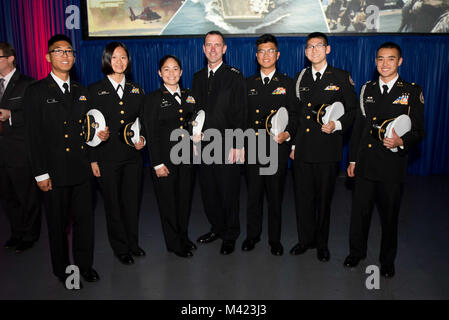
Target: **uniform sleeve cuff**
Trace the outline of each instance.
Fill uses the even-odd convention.
[[[166,165],[162,164],[164,163],[160,164],[154,167],[154,170],[157,170],[163,167],[164,166]]]
[[[336,131],[342,130],[342,126],[340,121],[336,120],[335,123],[335,128],[332,132],[332,133]]]

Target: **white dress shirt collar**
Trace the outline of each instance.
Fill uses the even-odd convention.
[[[68,84],[69,91],[70,93],[70,75],[67,80],[68,81],[64,81],[58,77],[52,72],[50,74],[54,80],[58,85],[63,93],[64,93],[65,89],[64,90],[63,84],[66,83]]]
[[[270,74],[266,75],[261,71],[260,72],[262,82],[264,83],[264,78],[268,77],[269,78],[269,82],[267,83],[271,82],[271,80],[274,75],[276,71],[276,69],[274,69]]]
[[[120,98],[124,97],[123,96],[126,81],[126,77],[123,77],[122,81],[119,83],[114,80],[108,75],[109,76],[107,76],[109,80],[113,86],[115,91],[116,91]],[[120,84],[121,86],[121,90],[117,91],[117,89]]]
[[[391,80],[387,83],[383,82],[379,76],[379,86],[382,93],[383,91],[383,85],[387,85],[388,87],[388,93],[389,93],[394,85],[398,79],[399,78],[399,74],[397,74],[396,77]]]
[[[321,77],[322,78],[326,69],[328,65],[327,62],[323,68],[319,70],[315,70],[315,69],[312,65],[312,75],[315,82],[316,79],[316,73],[320,71]]]
[[[16,70],[16,68],[13,69],[13,70],[4,77],[3,78],[4,80],[3,85],[6,91],[6,88],[10,80],[14,74]]]
[[[223,62],[223,60],[220,64],[213,69],[210,68],[208,64],[208,78],[211,70],[212,70],[214,74],[215,74],[218,69],[222,66]]]

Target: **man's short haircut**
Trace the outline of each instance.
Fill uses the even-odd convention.
[[[278,44],[277,40],[275,36],[271,34],[262,34],[256,41],[256,47],[257,47],[262,44],[267,43],[272,43],[275,45],[276,49],[278,48]]]
[[[13,46],[10,44],[6,42],[0,42],[0,50],[2,50],[3,56],[8,56],[6,57],[12,56],[14,57],[13,66],[16,67],[16,52]]]
[[[55,43],[59,41],[64,41],[68,42],[72,47],[72,42],[70,38],[67,36],[63,34],[57,34],[53,36],[48,40],[48,50],[50,50],[50,47]]]
[[[381,44],[377,50],[376,54],[376,58],[377,57],[379,50],[384,48],[395,49],[398,51],[399,57],[398,56],[399,60],[402,56],[402,51],[399,45],[393,42],[386,42],[382,44]]]
[[[327,38],[326,34],[319,32],[312,32],[314,33],[310,33],[307,37],[306,42],[307,44],[309,40],[313,38],[321,38],[326,46],[328,45],[328,36]]]
[[[176,56],[172,55],[165,55],[159,62],[159,69],[157,70],[161,71],[162,68],[166,61],[171,58],[171,59],[175,60],[181,70],[182,70],[181,62],[180,61]]]
[[[225,43],[225,39],[223,35],[220,31],[216,30],[211,30],[213,31],[210,31],[205,35],[204,40],[204,45],[206,40],[206,39],[208,35],[218,35],[222,38],[223,44],[227,44]]]
[[[128,58],[128,63],[127,67],[125,71],[125,74],[129,74],[131,70],[131,58],[129,54],[129,52],[125,44],[120,42],[109,42],[105,47],[102,54],[102,64],[101,69],[103,74],[106,75],[110,75],[114,73],[111,63],[111,59],[114,52],[117,47],[120,47],[124,49]]]

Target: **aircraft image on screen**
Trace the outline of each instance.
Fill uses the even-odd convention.
[[[152,8],[148,7],[145,7],[141,14],[137,15],[136,15],[131,7],[129,7],[130,13],[131,14],[130,17],[131,21],[134,21],[138,19],[151,22],[156,21],[160,21],[161,17],[158,13],[150,9]]]

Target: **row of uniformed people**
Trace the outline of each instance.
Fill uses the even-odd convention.
[[[246,172],[248,188],[247,236],[241,248],[246,251],[253,250],[261,235],[264,190],[267,194],[269,213],[269,244],[274,255],[283,255],[283,249],[280,239],[281,207],[288,152],[294,161],[299,242],[289,251],[294,255],[303,253],[309,248],[316,247],[320,261],[329,261],[328,242],[330,207],[338,163],[341,159],[342,133],[351,126],[358,103],[351,78],[347,72],[328,66],[326,58],[330,51],[326,36],[320,33],[311,34],[307,39],[306,55],[313,65],[299,73],[293,81],[276,70],[276,62],[280,55],[275,36],[263,35],[257,41],[257,59],[262,71],[245,81],[238,70],[223,64],[222,58],[226,50],[225,38],[218,32],[210,32],[205,36],[204,50],[209,66],[194,75],[194,95],[178,85],[182,70],[179,60],[173,56],[166,56],[160,61],[159,72],[164,85],[146,98],[142,88],[126,79],[125,75],[130,66],[130,57],[125,45],[117,42],[108,44],[103,53],[102,68],[105,78],[89,87],[89,92],[69,79],[69,72],[74,62],[74,54],[69,37],[58,35],[49,40],[47,59],[52,65],[52,73],[46,78],[30,86],[25,96],[25,102],[29,104],[28,125],[33,172],[40,188],[44,191],[54,273],[63,281],[66,277],[65,268],[69,263],[67,243],[64,233],[70,211],[74,222],[73,261],[80,266],[83,277],[89,282],[100,279],[93,267],[93,220],[90,188],[86,166],[90,162],[90,168],[99,181],[104,198],[109,240],[114,252],[123,264],[132,264],[134,256],[146,255],[139,245],[138,223],[141,188],[142,162],[139,152],[145,145],[149,147],[153,178],[167,249],[183,257],[190,257],[196,246],[189,240],[187,229],[191,205],[193,173],[192,165],[174,165],[170,159],[169,133],[184,123],[183,114],[197,111],[199,105],[205,109],[210,128],[259,128],[269,114],[283,106],[288,109],[289,123],[285,130],[272,138],[279,144],[280,161],[277,172],[271,176],[261,176],[257,170],[262,164],[248,165]],[[202,190],[205,209],[211,182],[222,194],[212,194],[216,202],[209,207],[224,207],[223,212],[208,214],[212,230],[199,238],[197,242],[206,243],[222,238],[221,254],[232,254],[239,233],[237,197],[223,194],[239,184],[232,173],[201,164],[200,172],[230,179],[221,190],[216,179],[211,179]],[[80,120],[90,106],[101,109],[109,127],[98,134],[103,144],[93,149],[84,147]],[[353,212],[351,223],[351,253],[347,265],[355,266],[362,257],[367,233],[367,217],[364,213],[363,228],[355,223],[362,214]],[[315,104],[330,104],[336,101],[342,101],[346,111],[343,117],[326,125],[319,125],[313,118]],[[137,118],[143,119],[142,137],[131,147],[119,141],[119,128]],[[420,105],[408,109],[417,112],[411,119],[418,122],[412,142],[417,143],[423,135]],[[226,111],[225,95],[231,95],[225,86],[232,86],[239,95],[231,97],[239,102],[233,110]],[[364,132],[366,126],[362,119],[351,140],[369,139]],[[244,154],[240,145],[228,153],[233,164]],[[393,84],[408,90],[416,103],[416,93],[403,80]],[[363,163],[371,157],[360,158],[361,150],[351,150],[354,159]],[[383,142],[390,148],[406,143],[399,139],[392,141]],[[395,237],[390,235],[383,251],[395,246]],[[391,267],[395,252],[383,263]],[[395,198],[395,209],[388,214],[397,215],[398,206]],[[356,252],[355,243],[363,248]],[[392,230],[397,225],[387,225]],[[205,79],[200,81],[204,70]]]

